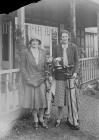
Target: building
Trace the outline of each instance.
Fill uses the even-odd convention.
[[[16,41],[19,36],[20,38],[20,32],[19,35],[16,33],[16,29],[20,29],[24,38],[24,44],[27,44],[30,39],[33,35],[38,35],[41,39],[44,46],[47,51],[48,55],[52,56],[52,51],[55,43],[58,43],[60,39],[59,37],[60,31],[64,29],[68,29],[71,32],[72,36],[72,41],[76,42],[78,45],[79,54],[80,58],[80,62],[82,81],[83,84],[94,79],[99,78],[97,74],[97,63],[99,50],[96,56],[93,50],[94,50],[94,33],[91,32],[87,34],[88,35],[90,44],[88,50],[93,52],[93,54],[86,57],[85,53],[86,49],[86,36],[85,28],[92,27],[97,27],[98,31],[97,33],[98,43],[97,48],[99,48],[99,5],[89,0],[49,0],[43,0],[38,3],[29,5],[28,5],[19,9],[18,10],[13,12],[8,15],[0,15],[0,37],[1,35],[0,42],[0,113],[3,115],[0,115],[1,120],[6,120],[10,122],[16,118],[18,117],[21,108],[23,108],[23,102],[24,92],[22,88],[18,63],[20,61],[19,58],[19,54],[18,56],[19,51],[23,45],[23,44],[19,45],[20,46],[16,45]],[[92,46],[91,48],[90,46],[91,44]]]

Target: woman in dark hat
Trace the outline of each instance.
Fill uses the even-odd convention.
[[[45,63],[45,54],[44,50],[40,47],[42,41],[37,38],[32,38],[30,41],[29,48],[25,49],[22,51],[21,60],[21,69],[24,88],[25,96],[24,104],[25,108],[31,108],[33,112],[34,122],[34,127],[37,131],[39,124],[44,128],[48,128],[47,124],[44,121],[43,117],[44,113],[44,110],[47,106],[46,97],[46,93],[45,78],[46,80],[45,71],[46,68]]]

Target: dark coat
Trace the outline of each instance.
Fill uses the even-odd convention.
[[[79,66],[78,62],[79,62],[78,58],[78,54],[77,47],[75,44],[71,43],[69,43],[69,45],[67,49],[68,64],[69,65],[73,65],[74,66],[71,70],[72,75],[74,72],[79,73]],[[61,57],[63,57],[62,45],[60,44],[61,45],[57,45],[54,47],[53,56],[54,58]],[[58,80],[65,80],[64,74],[60,72],[56,71],[55,74],[55,79]]]

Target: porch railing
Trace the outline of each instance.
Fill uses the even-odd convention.
[[[91,81],[96,79],[99,78],[99,74],[97,73],[99,73],[98,62],[98,57],[92,57],[88,58],[83,58],[79,60],[80,64],[80,69],[81,79],[81,83],[84,84]]]
[[[19,95],[18,89],[20,74],[19,69],[12,69],[8,70],[1,70],[0,73],[0,112],[2,113],[6,113],[13,110],[17,107],[18,107],[19,103],[19,97],[18,93]]]

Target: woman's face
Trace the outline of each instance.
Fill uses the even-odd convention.
[[[62,43],[67,44],[69,39],[69,37],[68,33],[62,33],[61,40],[62,38]]]
[[[33,40],[31,43],[31,47],[34,48],[38,48],[39,44],[40,43],[36,40]]]

